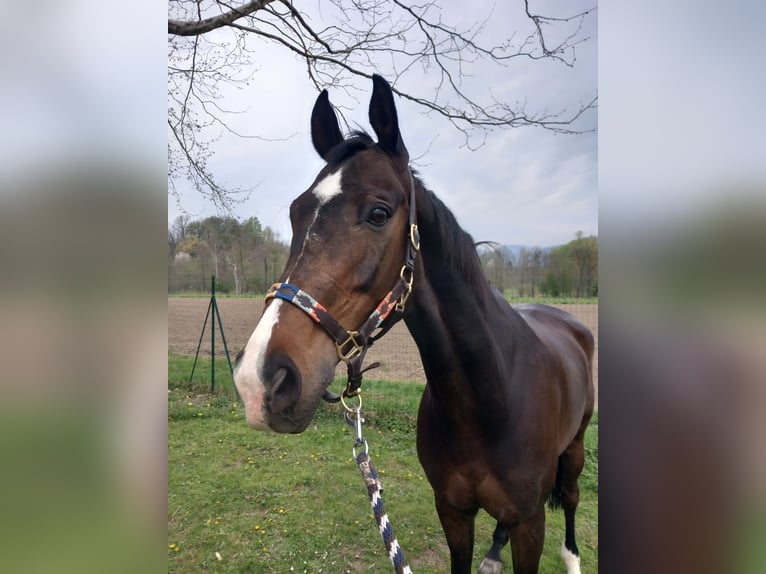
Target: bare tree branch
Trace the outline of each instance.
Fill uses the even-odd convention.
[[[233,8],[228,12],[204,19],[200,18],[198,21],[187,21],[168,19],[168,33],[180,36],[198,36],[230,24],[241,18],[259,10],[275,0],[256,0],[247,3],[238,8]]]
[[[571,68],[576,64],[576,47],[590,39],[582,33],[585,19],[596,11],[596,7],[566,17],[532,14],[527,0],[519,8],[519,31],[513,31],[499,44],[485,45],[483,33],[491,21],[492,13],[461,30],[447,23],[435,0],[417,3],[406,0],[330,0],[319,5],[320,16],[313,15],[292,0],[257,0],[236,6],[226,0],[169,0],[169,65],[168,69],[169,125],[173,133],[169,154],[169,178],[184,174],[219,205],[226,204],[226,190],[206,168],[206,161],[211,155],[210,142],[201,140],[201,133],[212,127],[238,133],[227,125],[217,100],[222,85],[246,86],[253,72],[258,42],[271,42],[293,53],[304,62],[308,80],[318,89],[329,87],[355,93],[359,78],[369,78],[377,71],[391,80],[395,94],[443,117],[465,136],[465,145],[474,149],[482,145],[489,130],[533,126],[559,133],[580,133],[596,129],[582,123],[581,117],[597,108],[598,97],[595,93],[572,108],[550,112],[530,109],[525,99],[513,102],[495,98],[489,89],[481,95],[467,79],[473,66],[495,65],[505,69],[515,62],[545,60]],[[435,81],[431,86],[422,86],[423,70]]]

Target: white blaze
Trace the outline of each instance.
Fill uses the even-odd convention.
[[[266,310],[245,346],[242,358],[234,372],[234,381],[238,391],[245,404],[247,423],[254,428],[264,430],[268,429],[263,414],[263,400],[265,389],[263,382],[263,370],[265,353],[274,328],[278,320],[279,310],[283,301],[275,299]]]
[[[342,169],[338,169],[338,170],[322,179],[314,188],[313,193],[318,200],[320,207],[342,192],[341,183],[341,177]]]
[[[296,262],[296,267],[298,266],[302,258],[308,243],[317,239],[316,235],[314,231],[314,226],[318,217],[320,208],[333,198],[342,193],[341,180],[342,168],[322,179],[314,188],[312,192],[319,201],[319,204],[314,212],[313,217],[307,232],[300,252]]]
[[[264,396],[265,392],[263,371],[266,351],[275,326],[278,321],[280,307],[284,301],[277,299],[270,303],[250,337],[246,345],[240,362],[234,372],[234,380],[238,391],[245,405],[247,423],[255,429],[268,430],[263,411]],[[319,202],[305,239],[302,250],[296,262],[296,266],[303,255],[307,243],[313,239],[313,228],[321,207],[342,192],[341,183],[342,170],[340,169],[321,180],[314,188],[312,192]]]

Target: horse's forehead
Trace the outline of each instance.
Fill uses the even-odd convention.
[[[335,197],[342,193],[341,179],[342,177],[343,168],[340,168],[322,178],[313,188],[312,193],[319,202],[320,207]]]
[[[311,197],[312,202],[317,210],[335,198],[341,196],[346,190],[355,189],[361,185],[371,185],[384,188],[389,187],[389,180],[395,177],[386,170],[387,165],[378,154],[370,153],[366,150],[360,153],[343,164],[328,172],[320,175],[317,181],[304,195],[304,201]]]

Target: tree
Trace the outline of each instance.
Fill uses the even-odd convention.
[[[288,246],[267,226],[264,230],[256,216],[241,222],[234,218],[211,216],[199,221],[185,220],[185,237],[178,242],[177,237],[178,230],[177,219],[168,231],[169,245],[171,249],[168,265],[168,292],[205,291],[209,288],[210,275],[215,274],[217,278],[217,289],[221,292],[233,291],[237,293],[254,292],[263,293],[275,281],[280,269],[285,265],[289,251]],[[264,271],[264,260],[267,265]]]
[[[305,64],[308,81],[318,90],[329,87],[354,91],[354,80],[371,77],[376,70],[385,74],[398,95],[440,115],[465,135],[466,146],[481,145],[489,129],[532,126],[563,133],[577,133],[589,129],[576,122],[586,113],[596,108],[597,95],[559,112],[531,111],[522,97],[513,102],[495,98],[489,86],[483,95],[470,91],[463,82],[475,68],[487,67],[503,69],[520,60],[543,60],[572,67],[576,60],[576,46],[590,39],[581,32],[586,18],[596,13],[594,8],[563,16],[545,16],[533,13],[527,0],[518,5],[520,22],[527,30],[510,32],[505,40],[495,45],[485,45],[481,34],[491,15],[462,29],[449,24],[445,14],[433,0],[417,3],[402,0],[329,0],[318,13],[289,0],[258,0],[233,4],[219,0],[169,0],[168,124],[169,128],[168,161],[169,190],[179,196],[174,183],[180,178],[187,178],[197,190],[222,208],[229,209],[237,202],[243,189],[227,189],[218,182],[206,163],[214,152],[204,130],[213,126],[233,131],[226,123],[227,110],[218,100],[222,84],[244,85],[250,80],[252,64],[266,41],[296,54]],[[424,85],[422,71],[431,72],[432,84]]]
[[[540,272],[543,265],[543,259],[544,251],[539,247],[534,247],[530,249],[524,248],[519,253],[521,273],[519,284],[519,294],[523,296],[527,294],[526,286],[529,285],[529,295],[535,298]]]
[[[588,297],[597,295],[597,280],[598,248],[597,237],[591,236],[586,238],[581,231],[578,231],[574,240],[551,251],[548,257],[547,271],[540,288],[544,295],[553,296],[565,296]]]
[[[582,230],[576,233],[576,240],[570,243],[570,254],[577,270],[576,297],[586,297],[593,295],[593,284],[597,268],[598,254],[598,245],[595,237],[584,238]]]

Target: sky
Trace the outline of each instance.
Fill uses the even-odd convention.
[[[578,230],[588,235],[598,235],[597,158],[597,134],[563,135],[532,127],[488,132],[485,144],[473,151],[466,146],[463,134],[435,114],[427,115],[422,107],[396,97],[402,135],[416,169],[427,186],[437,194],[455,214],[460,224],[478,241],[537,246],[558,245],[572,240]],[[230,125],[239,132],[283,140],[266,142],[213,131],[215,156],[208,164],[220,181],[232,187],[253,188],[248,200],[236,207],[234,215],[241,220],[254,215],[288,241],[291,235],[288,214],[289,203],[309,186],[323,164],[310,143],[309,117],[317,92],[306,77],[305,65],[283,49],[269,43],[257,43],[257,68],[250,86],[244,89],[221,87],[222,107],[245,112],[231,116]],[[462,87],[480,94],[491,94],[509,101],[526,101],[529,111],[572,109],[596,95],[597,10],[586,19],[582,35],[591,39],[577,47],[577,60],[574,68],[539,61],[521,62],[503,69],[486,66],[471,67]],[[527,30],[531,23],[515,9],[485,3],[469,14],[459,2],[442,2],[444,20],[460,29],[471,24],[479,14],[491,14],[480,39],[487,45],[498,44],[515,30]],[[341,105],[352,128],[370,129],[367,118],[371,81],[359,79],[356,101],[342,90],[330,90],[330,101]],[[179,182],[181,204],[168,197],[168,222],[184,212],[198,219],[220,213],[185,182]],[[434,87],[435,79],[426,72],[412,73],[400,87],[411,92]],[[565,14],[540,2],[538,13],[558,16],[569,15],[594,5],[581,2],[567,3]],[[593,129],[597,128],[597,112],[590,112],[583,125]]]

